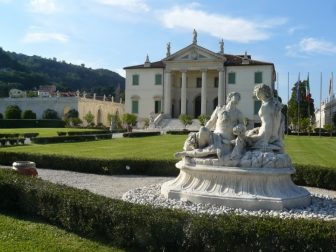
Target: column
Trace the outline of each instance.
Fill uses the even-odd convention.
[[[164,85],[165,83],[164,98],[164,113],[170,116],[171,116],[171,73],[170,71],[166,71],[165,74],[165,78]]]
[[[181,114],[186,114],[187,110],[186,109],[186,93],[187,89],[186,85],[187,80],[186,73],[188,73],[184,70],[183,72],[182,70],[182,77],[181,94]]]
[[[225,94],[224,96],[225,89],[224,91],[225,87],[224,76],[225,78],[224,72],[224,68],[221,68],[217,71],[219,71],[218,84],[218,106],[221,106],[225,104]]]
[[[204,115],[205,115],[207,111],[206,112],[207,95],[207,71],[208,70],[204,69],[202,71],[202,81],[201,98],[201,114]]]

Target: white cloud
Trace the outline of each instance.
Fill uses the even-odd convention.
[[[185,7],[177,6],[169,10],[164,11],[157,16],[165,26],[169,28],[179,28],[191,30],[195,28],[198,31],[206,32],[213,36],[224,39],[243,43],[248,43],[254,41],[266,40],[271,37],[267,29],[284,24],[287,20],[283,18],[271,19],[259,21],[261,20],[253,21],[249,19],[245,18],[232,17],[228,16],[208,13],[202,10],[198,10],[192,7]]]
[[[55,12],[59,10],[54,0],[31,0],[29,4],[30,10],[37,13],[50,14]]]
[[[135,12],[147,12],[151,9],[149,7],[144,0],[97,0],[97,2],[101,4],[124,9],[128,11]]]
[[[38,32],[37,32],[28,32],[25,36],[22,41],[26,43],[45,42],[49,41],[53,41],[65,43],[68,41],[68,37],[66,35],[59,33]]]
[[[303,38],[299,43],[291,45],[286,46],[287,54],[287,55],[292,56],[301,56],[315,54],[336,54],[336,44],[333,43],[322,39],[318,39],[310,37],[306,38]]]

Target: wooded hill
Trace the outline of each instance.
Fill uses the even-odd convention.
[[[0,46],[0,97],[8,97],[8,91],[12,88],[17,88],[23,90],[34,90],[38,89],[40,85],[56,85],[58,91],[75,91],[77,90],[95,93],[98,95],[115,95],[115,91],[119,86],[121,94],[123,94],[125,89],[125,79],[117,73],[104,69],[93,69],[85,67],[84,64],[80,65],[76,65],[63,61],[59,61],[55,58],[51,59],[43,58],[39,56],[29,56],[12,52],[4,51]]]

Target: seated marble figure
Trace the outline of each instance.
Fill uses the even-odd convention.
[[[283,167],[291,165],[291,161],[287,154],[283,154],[283,123],[284,119],[281,111],[282,105],[280,101],[273,96],[272,88],[264,84],[260,84],[255,87],[254,94],[262,103],[258,114],[261,121],[261,127],[246,131],[246,127],[242,124],[242,114],[237,107],[240,99],[240,94],[236,92],[229,93],[226,106],[218,106],[205,126],[200,128],[199,132],[190,134],[185,142],[184,147],[182,152],[177,152],[174,157],[181,158],[188,157],[188,162],[191,160],[197,164],[206,164],[224,166],[259,167]]]

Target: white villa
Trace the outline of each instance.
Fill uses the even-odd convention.
[[[253,96],[253,90],[256,84],[263,83],[269,85],[274,89],[274,85],[276,76],[274,64],[255,60],[245,52],[245,55],[233,55],[224,53],[224,43],[222,39],[219,44],[219,52],[214,52],[203,47],[197,44],[197,34],[194,29],[193,39],[192,43],[186,47],[176,52],[171,54],[170,49],[170,43],[167,44],[166,57],[159,61],[154,62],[150,62],[148,56],[144,64],[125,67],[126,73],[125,106],[125,112],[137,114],[139,119],[148,118],[151,113],[160,114],[162,111],[167,118],[178,118],[180,114],[187,114],[196,118],[202,114],[212,115],[211,114],[217,105],[224,105],[228,93],[235,91],[241,93],[241,100],[238,107],[242,112],[245,117],[249,119],[249,125],[252,127],[260,122],[257,114],[261,103]]]

